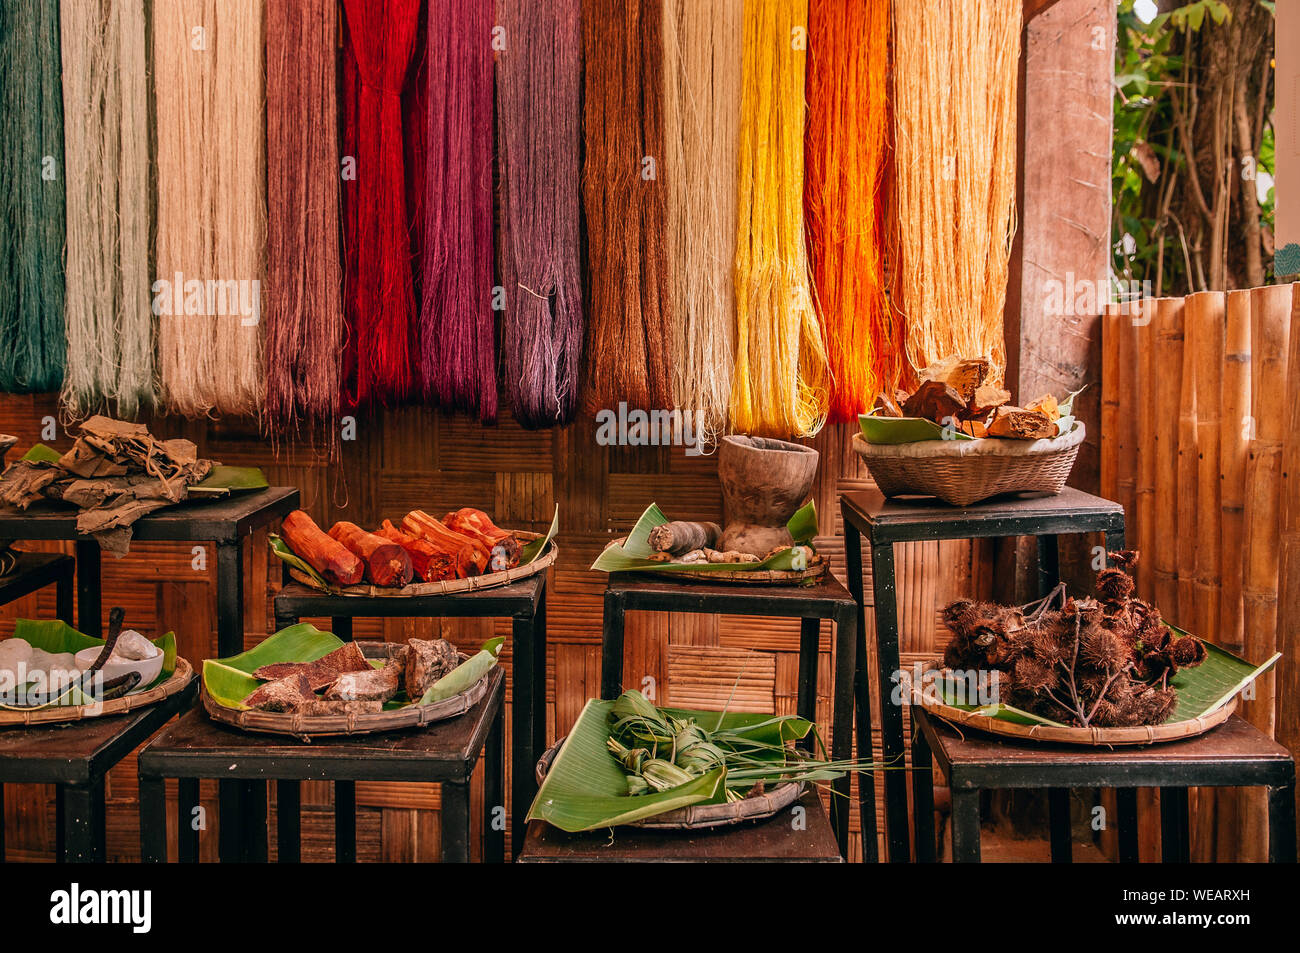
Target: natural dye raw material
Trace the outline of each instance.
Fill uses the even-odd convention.
[[[829,408],[829,422],[848,422],[871,406],[879,393],[891,393],[900,383],[905,356],[901,314],[892,307],[886,293],[883,206],[888,136],[889,4],[850,0],[809,0],[808,128],[806,138],[806,201],[815,293],[825,333],[828,362],[834,379]]]
[[[1022,23],[1022,0],[931,0],[922,4],[893,0],[894,210],[899,256],[899,304],[906,318],[906,350],[913,366],[920,368],[948,354],[990,354],[1000,374],[1006,363],[1002,323],[1011,244],[1015,225],[1017,84]]]
[[[60,14],[67,207],[66,296],[67,364],[61,397],[66,415],[78,420],[108,403],[120,417],[132,418],[155,402],[154,333],[149,271],[149,145],[146,17],[143,0],[62,0]]]
[[[65,354],[64,305],[65,178],[60,80],[60,36],[58,0],[31,0],[0,5],[0,153],[0,334],[0,392],[34,392],[58,389],[63,379]]]
[[[339,408],[340,362],[343,339],[342,282],[339,239],[340,215],[336,82],[337,10],[334,0],[305,0],[268,5],[266,22],[268,227],[266,333],[266,428],[273,434],[297,435],[303,430],[331,435],[326,444],[335,449]]]
[[[743,0],[666,0],[664,7],[664,173],[667,195],[669,281],[674,329],[673,383],[677,408],[694,416],[701,444],[710,445],[726,427],[734,356],[735,294],[733,272],[735,256],[738,153],[742,67]]]
[[[195,417],[217,413],[260,414],[264,392],[264,371],[261,358],[261,295],[266,239],[263,49],[263,0],[157,0],[152,11],[153,91],[156,113],[157,224],[154,308],[158,316],[158,358],[164,404],[171,411]]]
[[[426,121],[420,317],[420,363],[426,396],[443,407],[467,410],[488,423],[495,421],[497,409],[494,313],[491,308],[493,291],[492,166],[492,0],[428,0]]]
[[[583,344],[582,290],[579,264],[581,43],[578,0],[497,0],[498,21],[507,40],[496,61],[496,101],[501,191],[500,216],[500,262],[505,293],[501,343],[503,385],[515,419],[525,427],[536,428],[568,423],[578,402],[578,376]]]
[[[585,87],[583,120],[586,152],[583,181],[590,277],[585,406],[592,411],[617,407],[621,401],[646,410],[672,407],[672,319],[666,272],[666,217],[663,169],[662,0],[583,0],[581,9]]]
[[[350,159],[351,177],[345,176],[345,269],[352,299],[348,304],[347,403],[361,406],[396,403],[410,395],[417,379],[411,339],[416,316],[407,207],[402,94],[411,71],[421,7],[420,0],[343,0],[346,19],[345,79],[343,92],[345,160]]]
[[[734,431],[778,437],[815,435],[825,421],[830,378],[821,328],[813,304],[804,230],[803,191],[805,45],[794,41],[807,24],[807,0],[752,0],[745,4],[743,80],[739,150],[737,245],[735,274],[737,323],[730,417]]]
[[[1094,598],[1067,599],[1059,610],[1050,606],[1063,587],[1030,612],[965,599],[946,606],[942,619],[954,636],[944,651],[944,664],[950,669],[962,671],[997,670],[1000,702],[1046,718],[1080,727],[1119,727],[1162,724],[1174,710],[1178,693],[1169,681],[1179,669],[1200,665],[1206,657],[1206,648],[1197,638],[1171,630],[1155,607],[1135,597],[1130,571],[1138,557],[1134,551],[1107,554],[1115,565],[1098,573]]]

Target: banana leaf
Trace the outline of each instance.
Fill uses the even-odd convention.
[[[189,487],[188,496],[195,498],[211,498],[227,496],[235,492],[244,492],[268,488],[269,483],[260,468],[250,467],[236,467],[216,464],[203,480]]]
[[[609,718],[614,702],[594,699],[588,701],[553,762],[528,813],[528,820],[541,819],[566,832],[594,830],[629,823],[695,804],[721,802],[725,797],[725,769],[719,768],[667,791],[633,797],[628,794],[627,775],[608,750]]]
[[[42,443],[36,443],[22,456],[21,460],[34,463],[56,463],[61,458],[61,454],[56,450]]]
[[[13,637],[25,639],[32,647],[52,653],[76,653],[91,647],[102,647],[106,640],[87,636],[60,620],[36,620],[16,619]],[[177,651],[175,633],[170,631],[150,641],[163,652],[163,665],[158,677],[148,685],[138,686],[131,694],[140,692],[166,681],[175,672]],[[56,705],[63,706],[93,705],[96,700],[73,684],[62,694],[41,706],[0,706],[12,710],[35,710]]]
[[[796,546],[784,549],[758,562],[746,563],[678,563],[658,561],[650,558],[657,552],[650,546],[648,538],[652,529],[670,522],[654,502],[645,510],[623,542],[607,547],[591,566],[591,570],[608,572],[653,570],[658,571],[721,571],[793,570],[797,561],[796,547],[808,545],[818,532],[817,514],[814,502],[810,500],[791,517],[787,525]]]
[[[318,629],[309,623],[300,623],[281,630],[251,649],[237,655],[223,659],[209,659],[204,661],[202,674],[204,687],[208,694],[221,705],[239,710],[247,709],[242,700],[264,683],[250,674],[261,666],[285,662],[311,662],[341,647],[344,643],[335,635]]]
[[[449,698],[467,690],[476,683],[496,665],[504,642],[504,637],[496,637],[485,643],[479,652],[430,686],[420,700],[420,704],[429,704]]]
[[[319,587],[331,592],[338,592],[337,588],[329,584],[320,573],[306,561],[300,557],[276,534],[268,534],[268,544],[273,554],[282,561],[312,578]]]
[[[554,539],[558,532],[559,525],[558,504],[555,508],[552,522],[546,535],[523,546],[521,550],[519,564],[524,565],[529,564],[542,554],[547,545]]]
[[[1198,666],[1179,670],[1170,682],[1177,691],[1177,702],[1173,711],[1164,723],[1175,723],[1209,715],[1224,706],[1237,694],[1276,663],[1281,656],[1278,652],[1261,665],[1255,666],[1220,647],[1202,639],[1208,657]],[[965,711],[974,711],[991,718],[1023,724],[1038,724],[1063,727],[1062,723],[1004,704],[981,705],[960,703],[947,680],[937,679],[934,685],[943,703]],[[1180,635],[1188,635],[1185,631],[1170,624],[1169,628]]]
[[[975,438],[956,429],[946,429],[933,421],[925,418],[903,417],[882,417],[869,414],[860,414],[858,419],[861,431],[868,443],[886,445],[946,439],[970,440]]]

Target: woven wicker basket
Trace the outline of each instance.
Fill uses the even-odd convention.
[[[933,496],[953,505],[964,506],[1008,492],[1039,491],[1057,495],[1064,487],[1086,432],[1082,422],[1076,421],[1070,431],[1055,438],[1030,441],[994,438],[970,440],[931,440],[900,444],[871,444],[859,433],[853,436],[853,448],[862,459],[881,492],[887,497],[907,495]]]

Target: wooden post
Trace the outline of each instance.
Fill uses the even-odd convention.
[[[1197,429],[1196,356],[1192,349],[1192,320],[1185,301],[1183,360],[1177,422],[1178,449],[1177,470],[1176,582],[1178,595],[1176,616],[1165,615],[1181,627],[1190,630],[1195,627],[1195,569],[1196,565],[1199,461],[1198,456]]]
[[[1283,445],[1282,516],[1280,539],[1281,556],[1278,586],[1279,608],[1277,616],[1276,649],[1284,653],[1275,669],[1277,709],[1276,724],[1277,739],[1300,759],[1300,385],[1300,380],[1293,378],[1288,383],[1287,396],[1288,416]],[[1300,375],[1300,295],[1293,294],[1288,371],[1293,367]],[[1264,687],[1257,686],[1257,696]]]
[[[1138,457],[1136,498],[1137,534],[1132,537],[1140,553],[1148,558],[1140,558],[1137,567],[1138,591],[1148,599],[1153,592],[1154,566],[1149,557],[1155,541],[1155,471],[1156,455],[1154,435],[1159,422],[1159,413],[1154,401],[1154,377],[1157,370],[1155,359],[1155,330],[1158,313],[1158,299],[1146,298],[1141,303],[1142,322],[1138,329],[1139,375],[1138,385],[1133,392],[1131,409],[1138,417],[1138,437],[1135,449]]]
[[[1185,304],[1187,349],[1193,363],[1193,382],[1195,390],[1197,451],[1194,589],[1194,607],[1187,625],[1193,633],[1216,642],[1219,613],[1221,518],[1219,435],[1226,304],[1223,292],[1204,292],[1188,296]],[[1218,790],[1203,788],[1198,792],[1195,846],[1198,856],[1206,860],[1235,860],[1236,802],[1231,789]]]
[[[1286,398],[1288,391],[1288,348],[1291,306],[1291,285],[1256,288],[1252,293],[1252,419],[1254,429],[1248,456],[1244,516],[1245,520],[1243,597],[1245,654],[1247,659],[1261,663],[1276,651],[1276,616],[1281,512],[1281,452],[1288,425]],[[1253,724],[1272,736],[1275,721],[1274,676],[1271,672],[1260,679],[1253,699],[1245,701],[1244,714]]]
[[[1139,385],[1140,371],[1138,340],[1138,323],[1141,319],[1140,305],[1134,301],[1119,304],[1119,367],[1118,378],[1121,401],[1128,411],[1120,416],[1116,430],[1117,452],[1117,465],[1116,500],[1124,507],[1126,522],[1126,535],[1137,540],[1139,529],[1137,525],[1136,496],[1138,460],[1139,412],[1132,400]]]
[[[1100,424],[1101,428],[1100,459],[1100,496],[1113,501],[1117,498],[1117,468],[1118,464],[1117,435],[1119,408],[1119,353],[1120,317],[1118,305],[1108,303],[1103,310],[1102,331],[1102,360]]]
[[[1226,306],[1225,357],[1222,372],[1221,421],[1219,445],[1221,488],[1221,554],[1238,552],[1244,533],[1244,499],[1249,440],[1248,429],[1251,410],[1251,293],[1246,290],[1228,292]],[[1242,561],[1235,557],[1221,559],[1222,582],[1217,642],[1235,653],[1243,653],[1242,588],[1243,576]]]
[[[1156,529],[1153,548],[1155,603],[1165,618],[1177,617],[1177,564],[1178,488],[1177,475],[1178,443],[1177,420],[1182,372],[1184,335],[1184,306],[1182,298],[1161,298],[1158,303],[1156,339],[1156,362],[1162,372],[1156,377],[1154,406],[1159,420],[1154,436],[1156,451],[1155,494]]]

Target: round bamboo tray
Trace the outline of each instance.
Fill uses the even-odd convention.
[[[785,570],[730,570],[678,569],[672,570],[648,568],[642,568],[633,571],[671,579],[698,580],[704,582],[721,582],[754,585],[791,585],[810,584],[823,577],[828,569],[829,561],[819,553],[815,553],[809,567],[803,571]],[[619,545],[626,541],[621,537],[608,545]]]
[[[1149,726],[1085,728],[1019,724],[990,717],[944,704],[927,697],[923,689],[914,684],[911,673],[904,670],[901,675],[914,704],[924,708],[926,712],[954,725],[972,728],[995,735],[1039,742],[1058,743],[1098,747],[1142,745],[1186,739],[1204,733],[1226,721],[1237,707],[1237,697],[1200,718]]]
[[[293,736],[308,744],[313,738],[376,733],[424,726],[456,717],[470,710],[486,695],[490,670],[464,692],[430,705],[410,705],[390,711],[328,715],[309,715],[233,709],[219,703],[208,694],[205,686],[200,686],[200,696],[205,710],[213,720],[245,731]],[[367,658],[383,659],[397,644],[381,642],[359,641],[358,645]],[[460,654],[460,661],[465,661],[467,656]]]
[[[804,782],[787,782],[759,795],[751,795],[739,801],[722,804],[709,804],[693,805],[630,823],[626,826],[657,830],[702,830],[729,826],[768,818],[793,804],[803,792]],[[536,767],[536,778],[540,786],[565,739],[561,738],[543,754]]]
[[[557,544],[552,540],[538,557],[529,564],[502,571],[461,579],[413,583],[400,587],[386,587],[364,584],[342,587],[323,586],[306,574],[295,568],[289,567],[290,576],[297,581],[330,594],[351,597],[384,597],[401,598],[444,595],[502,587],[543,572],[556,560]],[[537,539],[541,534],[519,531],[513,534],[525,543]]]
[[[99,705],[79,706],[51,706],[34,710],[0,709],[0,727],[15,725],[26,726],[78,721],[129,712],[158,702],[183,690],[189,683],[193,675],[193,669],[186,659],[177,657],[173,673],[167,680],[148,689],[103,702]]]
[[[983,438],[972,440],[929,440],[900,444],[871,444],[859,432],[853,435],[853,449],[864,461],[872,478],[886,497],[909,495],[933,496],[953,505],[964,506],[1005,493],[1031,491],[1059,494],[1065,484],[1085,436],[1084,423],[1076,420],[1069,432],[1054,438],[1038,440]]]

